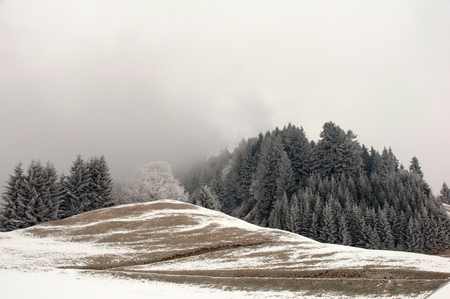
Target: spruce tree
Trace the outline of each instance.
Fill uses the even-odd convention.
[[[252,186],[256,203],[254,210],[255,223],[264,226],[268,226],[268,219],[278,195],[277,182],[279,167],[283,150],[281,141],[281,137],[274,134],[267,133],[263,141],[261,149],[261,155],[255,174]]]
[[[92,210],[107,207],[115,205],[111,196],[112,188],[113,183],[109,172],[109,168],[106,161],[105,157],[103,155],[99,157],[92,157],[87,163],[87,170],[90,176],[90,189],[91,193],[88,205],[85,208],[85,210]]]
[[[288,210],[287,214],[286,225],[287,230],[292,232],[299,233],[300,227],[300,217],[301,217],[298,197],[294,194],[291,199],[291,203]]]
[[[319,240],[319,241],[329,243],[336,243],[337,239],[338,231],[336,224],[336,216],[330,203],[331,202],[327,202],[324,207],[322,213],[322,220],[323,222],[319,230],[320,231]]]
[[[310,144],[303,129],[289,124],[287,128],[283,132],[283,144],[286,152],[291,162],[292,166],[295,183],[296,188],[302,188],[306,187],[307,181],[311,173],[312,153],[312,149]]]
[[[89,210],[90,200],[92,197],[90,185],[91,183],[91,175],[87,166],[86,162],[82,159],[81,155],[78,155],[72,165],[68,176],[63,176],[61,179],[61,183],[63,191],[63,198],[60,210],[60,218],[66,218]]]
[[[417,157],[414,156],[410,162],[409,170],[410,172],[419,175],[422,179],[424,175],[422,171]]]
[[[280,161],[278,163],[278,176],[276,180],[277,188],[277,198],[280,199],[284,196],[291,197],[295,190],[295,184],[293,171],[291,166],[291,162],[288,157],[284,149],[281,153]]]
[[[24,172],[22,168],[22,164],[19,162],[15,167],[13,173],[10,177],[5,188],[5,190],[2,195],[2,198],[5,203],[3,205],[3,210],[0,219],[0,227],[4,230],[9,231],[22,228],[27,227],[25,220],[25,204],[24,191],[25,177]]]
[[[200,206],[210,209],[220,211],[221,207],[220,203],[216,195],[211,190],[208,186],[204,185],[198,189],[193,193],[190,201],[194,204]]]
[[[352,131],[345,132],[338,126],[331,122],[326,122],[323,127],[323,131],[319,134],[321,138],[314,149],[314,172],[318,174],[322,177],[338,176],[341,175],[357,177],[363,171],[362,156],[362,150],[358,142],[355,140],[356,136]]]
[[[449,204],[450,204],[450,190],[447,184],[444,182],[441,188],[440,192],[439,199],[442,203]]]

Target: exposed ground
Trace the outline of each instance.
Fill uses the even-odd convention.
[[[224,290],[267,291],[287,291],[304,295],[319,296],[332,295],[339,296],[403,298],[421,298],[450,280],[450,258],[398,252],[367,250],[335,245],[322,244],[301,236],[277,230],[260,228],[223,214],[180,202],[167,200],[156,202],[121,206],[89,212],[66,219],[39,225],[25,230],[0,234],[0,269],[19,269],[25,271],[43,271],[56,268],[71,269],[104,275],[148,280],[200,285]]]

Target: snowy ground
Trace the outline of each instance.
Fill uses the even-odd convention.
[[[116,270],[122,273],[161,273],[169,275],[193,271],[217,274],[232,271],[248,271],[252,273],[276,271],[319,271],[332,269],[349,271],[375,268],[383,274],[384,270],[430,271],[450,274],[450,259],[440,257],[400,252],[368,250],[335,245],[322,244],[297,235],[276,230],[260,228],[221,213],[172,201],[117,207],[86,213],[61,221],[46,224],[23,230],[0,234],[0,298],[153,298],[157,297],[175,298],[315,298],[315,294],[311,294],[300,289],[295,291],[255,290],[208,288],[195,284],[181,284],[145,279],[120,278],[112,275]],[[384,298],[424,298],[430,291],[412,295],[383,295]],[[450,293],[448,285],[430,298],[437,299]],[[368,298],[366,296],[340,294],[339,298]],[[330,294],[320,293],[322,298],[335,298],[337,294]],[[379,293],[370,297],[381,297]],[[406,279],[402,284],[409,284]]]
[[[89,274],[74,270],[55,270],[47,272],[28,272],[0,270],[0,279],[1,283],[0,294],[0,298],[35,298],[58,299],[64,298],[69,299],[73,298],[76,299],[98,299],[105,298],[112,299],[131,298],[135,299],[146,298],[185,298],[208,299],[215,298],[219,299],[226,298],[298,298],[296,294],[284,292],[249,292],[235,291],[231,292],[213,289],[203,288],[191,285],[185,285],[152,281],[142,281],[130,279],[118,279],[110,276]]]

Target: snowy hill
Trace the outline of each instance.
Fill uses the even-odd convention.
[[[2,282],[0,298],[20,298],[24,297],[53,298],[70,298],[144,298],[159,296],[170,298],[241,298],[312,298],[316,296],[354,298],[380,297],[389,298],[422,298],[450,280],[450,258],[400,252],[368,250],[337,245],[323,244],[298,235],[282,231],[258,227],[218,212],[176,201],[165,200],[148,203],[125,205],[88,212],[66,219],[35,226],[27,229],[0,234],[0,278]]]

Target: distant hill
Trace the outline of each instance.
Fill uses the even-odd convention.
[[[0,234],[0,271],[44,272],[54,269],[63,269],[124,277],[204,286],[221,289],[260,292],[286,291],[291,294],[364,296],[373,295],[389,298],[400,295],[410,297],[428,293],[450,280],[450,262],[448,258],[401,252],[368,250],[338,245],[323,244],[296,234],[274,229],[262,228],[224,214],[182,202],[164,200],[153,202],[119,206],[88,212],[62,220],[41,224],[30,228]],[[26,280],[21,285],[26,288]]]

